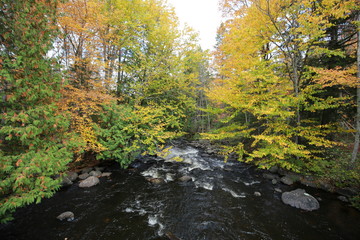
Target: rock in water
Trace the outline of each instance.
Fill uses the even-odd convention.
[[[278,166],[273,166],[267,170],[270,171],[268,172],[275,174],[278,172],[279,168]]]
[[[65,212],[61,214],[58,216],[57,215],[57,219],[61,220],[61,221],[65,220],[69,221],[73,221],[74,219],[74,213],[69,211]]]
[[[103,172],[105,168],[106,167],[95,167],[95,170],[101,172]]]
[[[161,184],[165,183],[164,179],[160,178],[146,178],[146,180],[154,184]]]
[[[168,232],[165,234],[169,240],[181,240],[173,234],[174,233]]]
[[[110,172],[103,172],[101,175],[101,177],[110,177],[112,173]]]
[[[289,192],[284,192],[281,197],[282,201],[286,204],[290,205],[290,206],[302,209],[307,211],[311,211],[316,210],[320,208],[320,205],[316,198],[315,198],[309,194],[306,193],[305,190],[301,189],[296,189],[296,190]]]
[[[97,177],[101,176],[102,173],[99,171],[92,171],[88,174],[91,176],[93,176]]]
[[[168,181],[169,182],[170,181],[174,181],[175,175],[176,174],[168,173],[167,173],[165,178],[167,182]]]
[[[89,177],[81,182],[80,181],[79,187],[83,188],[87,187],[91,187],[97,185],[99,183],[99,179],[97,177],[91,176]]]
[[[78,175],[79,179],[83,180],[89,177],[90,175],[87,173],[82,173],[84,174],[80,174],[79,177]]]
[[[61,186],[65,187],[68,186],[72,185],[74,183],[66,176],[65,175],[62,179]]]
[[[278,175],[270,173],[265,173],[264,172],[263,177],[270,180],[277,179],[278,177]]]
[[[261,196],[261,193],[259,192],[254,192],[254,196],[259,197]]]
[[[90,173],[88,172],[92,171],[93,168],[92,167],[88,167],[83,169],[82,168],[81,173]]]
[[[74,181],[78,178],[78,174],[75,172],[68,172],[66,175],[66,176],[69,180],[73,182]]]
[[[287,185],[291,185],[295,183],[294,182],[290,177],[286,176],[285,176],[281,178],[280,181],[285,184]]]
[[[348,203],[350,201],[344,196],[338,196],[338,199],[344,202]]]
[[[178,180],[182,182],[187,182],[192,181],[192,177],[186,175],[181,177],[178,179]]]

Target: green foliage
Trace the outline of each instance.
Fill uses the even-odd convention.
[[[162,149],[162,144],[164,144],[166,140],[179,136],[180,132],[176,133],[173,128],[180,128],[178,119],[173,115],[168,115],[167,109],[158,106],[154,106],[140,107],[142,106],[133,107],[126,105],[118,105],[114,103],[111,105],[104,105],[104,112],[99,115],[100,123],[96,130],[99,137],[99,142],[107,149],[101,152],[98,156],[99,159],[114,159],[119,162],[122,167],[126,167],[136,157],[140,154],[155,154]]]
[[[1,156],[0,171],[0,218],[2,223],[11,219],[11,213],[17,208],[35,202],[40,202],[42,198],[52,196],[59,186],[59,179],[53,179],[55,175],[65,171],[67,163],[71,160],[71,154],[64,141],[67,139],[68,119],[57,112],[55,102],[58,98],[61,81],[59,74],[54,70],[56,66],[53,59],[49,59],[46,55],[52,44],[52,40],[56,33],[54,26],[54,19],[56,12],[56,1],[3,1],[0,19],[0,35],[2,39],[0,52],[1,56],[0,69],[1,86],[0,87],[2,111],[2,118],[0,132],[0,152]]]
[[[359,211],[360,209],[360,195],[356,195],[358,196],[355,196],[350,199],[352,206],[358,209]]]
[[[316,174],[325,179],[326,179],[334,185],[341,188],[347,187],[351,187],[360,188],[360,164],[358,160],[355,165],[350,168],[349,165],[351,155],[348,149],[344,146],[335,147],[326,151],[326,156],[322,160],[317,162],[313,169]]]

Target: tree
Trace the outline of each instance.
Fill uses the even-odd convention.
[[[263,167],[268,167],[275,164],[298,171],[303,168],[316,169],[315,160],[319,159],[319,148],[326,148],[336,144],[326,136],[339,130],[333,125],[321,123],[312,113],[319,112],[325,109],[335,109],[342,105],[344,99],[322,94],[327,90],[314,78],[315,72],[309,68],[309,60],[317,56],[329,56],[333,55],[342,56],[342,50],[334,50],[322,47],[326,39],[327,29],[333,25],[330,19],[338,19],[345,18],[355,6],[355,1],[314,1],[310,0],[296,1],[257,0],[249,1],[242,1],[224,0],[223,5],[225,10],[229,15],[229,19],[223,28],[223,33],[217,55],[217,66],[221,75],[207,95],[213,100],[217,102],[223,117],[223,128],[216,130],[215,135],[206,136],[217,139],[236,137],[245,142],[239,142],[236,147],[227,148],[229,152],[235,151],[241,156],[247,156],[247,161],[255,161]]]
[[[354,165],[357,158],[358,150],[359,150],[360,136],[360,88],[359,84],[360,78],[360,31],[358,28],[357,35],[357,87],[356,85],[357,93],[357,104],[356,123],[356,132],[354,144],[354,147],[351,160],[351,164],[352,166]],[[360,19],[360,14],[358,10],[357,15],[357,21],[359,25]]]
[[[1,41],[0,53],[1,101],[2,118],[0,132],[0,152],[1,156],[0,171],[0,217],[2,222],[11,220],[11,214],[16,208],[35,202],[40,202],[42,198],[52,196],[59,187],[60,179],[54,179],[55,175],[63,172],[73,156],[69,150],[70,144],[65,142],[70,138],[66,134],[69,124],[67,117],[60,114],[55,103],[59,97],[59,91],[61,87],[61,80],[55,60],[47,56],[52,46],[53,41],[57,34],[56,21],[58,1],[52,0],[38,0],[14,1],[2,0],[0,12],[0,37]]]
[[[68,84],[64,87],[61,102],[61,111],[70,113],[71,119],[71,129],[79,135],[83,143],[76,151],[80,159],[87,153],[104,156],[109,156],[108,151],[116,145],[112,140],[107,143],[102,135],[108,130],[115,131],[125,139],[132,142],[136,136],[143,142],[139,136],[130,134],[126,137],[126,131],[121,131],[119,126],[138,125],[135,115],[147,117],[141,114],[141,109],[149,115],[162,116],[167,124],[160,123],[162,127],[158,134],[162,133],[164,129],[175,132],[180,132],[186,121],[185,113],[194,111],[195,107],[194,95],[197,78],[196,74],[187,71],[185,62],[186,54],[198,59],[202,56],[194,52],[195,39],[186,43],[181,41],[192,34],[187,31],[183,35],[179,32],[177,20],[174,16],[174,10],[167,7],[163,1],[155,0],[137,0],[133,1],[121,0],[108,1],[102,0],[71,0],[60,5],[59,9],[62,13],[59,22],[62,34],[56,45],[63,64]],[[105,114],[117,115],[118,109],[130,110],[134,111],[124,119],[109,121]],[[148,138],[162,139],[153,131]],[[112,106],[114,101],[123,106]],[[103,121],[107,122],[109,129],[105,128]],[[144,150],[147,143],[140,148]],[[172,134],[165,134],[168,138]],[[151,128],[146,128],[149,133]]]

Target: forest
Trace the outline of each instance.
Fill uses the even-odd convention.
[[[220,5],[225,21],[218,27],[217,40],[214,52],[201,49],[197,33],[189,27],[181,28],[173,8],[164,0],[0,0],[0,93],[1,97],[0,152],[0,219],[2,223],[11,220],[16,209],[52,196],[60,188],[61,178],[68,170],[95,160],[116,160],[124,169],[139,155],[160,155],[169,140],[179,138],[206,139],[222,147],[225,161],[235,159],[256,165],[260,168],[267,169],[276,166],[296,172],[318,176],[336,186],[360,189],[360,165],[359,161],[360,111],[359,67],[360,59],[359,6],[357,0],[221,0]],[[355,196],[352,204],[360,206],[360,196]]]

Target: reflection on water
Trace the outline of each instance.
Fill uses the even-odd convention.
[[[239,162],[224,163],[220,158],[202,157],[202,151],[188,146],[173,148],[166,159],[144,158],[132,165],[137,169],[121,170],[116,166],[108,167],[113,173],[110,178],[101,178],[99,185],[88,189],[80,189],[76,184],[57,193],[53,198],[45,200],[40,204],[21,209],[16,213],[14,222],[0,227],[0,239],[28,239],[65,239],[72,240],[87,239],[168,239],[167,236],[171,235],[181,239],[242,239],[246,240],[257,239],[324,239],[328,240],[349,239],[360,239],[360,212],[344,205],[334,195],[310,188],[306,189],[309,193],[321,198],[320,209],[312,212],[306,212],[283,204],[280,199],[281,194],[273,189],[279,188],[286,192],[299,186],[272,185],[270,181],[263,179],[256,169]],[[61,212],[73,211],[76,219],[72,222],[60,222],[56,218]],[[145,178],[163,178],[165,183],[155,184],[148,182]],[[182,176],[188,176],[192,181],[179,181]],[[261,192],[261,197],[254,196],[254,192]],[[180,156],[184,161],[175,161]]]

